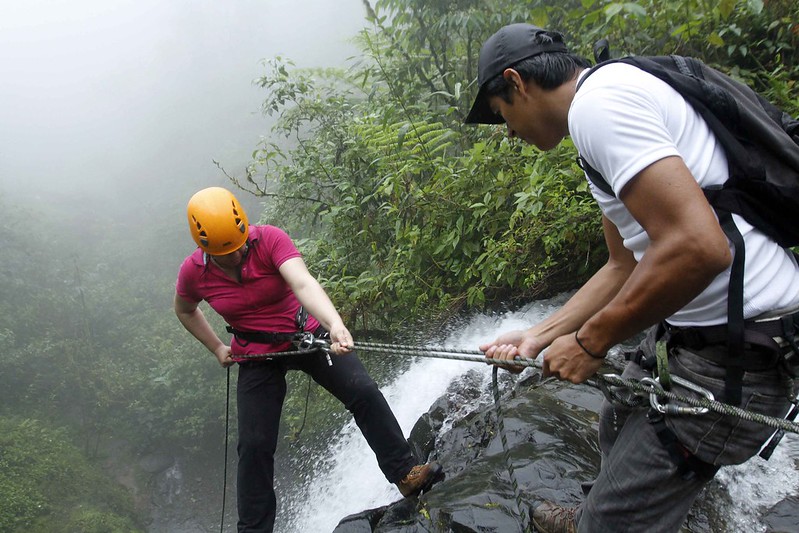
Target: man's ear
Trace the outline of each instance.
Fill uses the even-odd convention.
[[[524,82],[521,78],[519,74],[515,69],[511,68],[506,68],[503,72],[503,76],[510,86],[512,87],[513,91],[519,91],[523,90],[524,86]]]

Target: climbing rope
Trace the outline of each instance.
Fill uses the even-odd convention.
[[[656,382],[641,382],[621,377],[615,374],[596,374],[594,378],[587,380],[586,384],[593,386],[607,395],[612,393],[612,387],[624,388],[643,398],[649,398],[653,395],[658,398],[664,398],[730,416],[737,416],[745,420],[757,422],[779,429],[799,434],[799,424],[788,420],[752,412],[715,400],[685,396],[666,390]],[[508,361],[501,361],[486,357],[481,351],[434,347],[424,348],[405,345],[396,345],[381,343],[360,342],[355,344],[355,349],[368,352],[459,360],[485,363],[495,365],[506,365]],[[518,359],[512,362],[516,365],[541,368],[541,364],[532,359]],[[623,401],[622,397],[616,396],[615,398]]]
[[[224,447],[223,476],[222,505],[221,514],[220,533],[224,532],[225,507],[226,503],[227,468],[228,460],[228,446],[229,424],[230,373],[230,366],[226,367],[227,373],[226,393],[225,412],[225,430]]]
[[[509,475],[521,521],[522,527],[529,531],[529,520],[526,506],[524,504],[518,481],[516,477],[507,441],[504,424],[504,417],[502,411],[497,376],[499,366],[494,366],[492,373],[492,387],[496,413],[497,413],[497,423],[498,431],[503,449],[504,458]]]
[[[615,374],[596,374],[594,378],[588,380],[584,383],[599,389],[610,399],[637,406],[641,402],[633,402],[614,393],[614,388],[625,388],[641,398],[649,398],[653,395],[660,399],[668,399],[729,416],[736,416],[745,420],[757,422],[771,427],[799,434],[799,424],[789,420],[756,413],[711,399],[685,396],[666,390],[655,382],[641,382],[621,377]],[[482,351],[443,347],[422,347],[403,344],[394,344],[370,342],[359,342],[354,344],[353,348],[360,351],[386,354],[468,361],[503,366],[509,363],[486,357]],[[248,360],[262,360],[309,353],[318,353],[318,348],[301,350],[241,356],[236,357]],[[513,361],[513,365],[542,368],[538,360],[521,358]]]
[[[720,414],[731,416],[736,416],[745,420],[757,422],[775,428],[799,434],[799,424],[785,419],[773,417],[745,410],[741,408],[706,398],[686,397],[664,389],[656,382],[651,381],[641,382],[623,378],[614,374],[597,374],[596,379],[608,385],[624,387],[641,396],[648,396],[653,394],[659,398],[665,398],[687,404],[695,407],[708,409]]]

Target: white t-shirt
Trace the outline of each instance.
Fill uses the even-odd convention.
[[[701,187],[725,183],[728,177],[728,168],[723,148],[705,122],[677,92],[664,82],[631,65],[618,63],[605,66],[591,75],[579,89],[569,111],[568,121],[570,134],[581,156],[606,179],[617,196],[626,184],[645,168],[658,160],[671,156],[680,156]],[[737,215],[732,216],[745,241],[744,316],[748,318],[777,315],[799,307],[799,268],[793,256]],[[713,325],[726,323],[727,296],[730,268],[713,280],[709,286],[687,305],[667,320],[674,326]],[[616,225],[628,250],[640,261],[650,244],[649,236],[619,200],[604,193],[591,184],[591,191],[605,216]]]

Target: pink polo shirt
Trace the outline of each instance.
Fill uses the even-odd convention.
[[[278,270],[285,261],[301,255],[285,231],[272,225],[249,226],[249,250],[241,265],[241,283],[230,278],[198,249],[184,260],[180,268],[176,285],[177,294],[188,301],[199,303],[204,300],[230,325],[237,330],[261,332],[296,332],[295,317],[300,305],[294,294]],[[290,347],[291,343],[269,344],[241,341],[234,338],[231,342],[232,354],[239,354],[259,354],[284,351]],[[314,331],[319,325],[317,320],[309,315],[305,331]]]

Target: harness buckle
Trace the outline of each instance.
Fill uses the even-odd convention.
[[[681,406],[665,403],[658,402],[658,391],[663,391],[659,377],[653,378],[645,377],[640,380],[642,384],[646,384],[650,389],[650,406],[660,414],[669,415],[702,415],[708,413],[710,409],[703,407],[693,407]],[[679,386],[699,394],[712,402],[715,398],[712,392],[698,385],[676,375],[671,375],[671,384]]]
[[[314,346],[315,338],[312,332],[303,332],[298,334],[296,341],[298,348],[305,350],[310,349]]]

